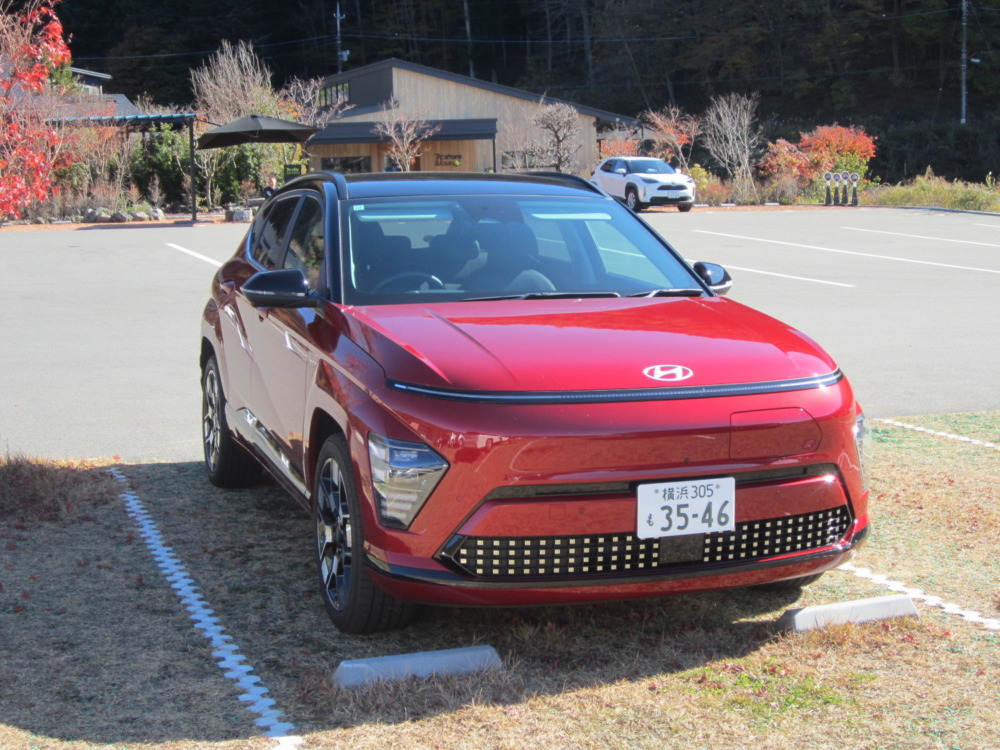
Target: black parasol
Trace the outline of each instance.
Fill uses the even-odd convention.
[[[304,143],[319,129],[268,116],[258,115],[249,115],[212,129],[198,137],[198,149],[207,149],[254,143]]]

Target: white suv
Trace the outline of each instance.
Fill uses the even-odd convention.
[[[694,204],[695,196],[695,186],[692,178],[679,172],[661,159],[649,157],[610,157],[603,160],[590,177],[593,182],[611,195],[623,201],[630,208],[637,212],[651,205],[676,205],[680,211],[690,211]]]

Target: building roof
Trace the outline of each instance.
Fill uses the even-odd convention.
[[[128,127],[138,130],[149,130],[158,125],[167,125],[176,130],[187,126],[201,118],[197,113],[175,113],[177,114],[153,115],[142,115],[74,116],[53,119],[63,124],[102,126],[109,126]]]
[[[497,136],[497,119],[461,119],[459,120],[429,120],[427,123],[438,128],[435,133],[420,140],[427,141],[492,140]],[[383,142],[387,139],[375,131],[376,122],[351,120],[342,122],[333,121],[310,139],[309,145],[327,145],[353,143],[370,143]]]
[[[526,90],[498,84],[395,58],[385,60],[338,74],[330,75],[324,79],[324,86],[330,86],[349,81],[359,74],[395,68],[434,77],[461,85],[470,86],[486,91],[534,102],[561,103],[571,106],[580,113],[611,124],[618,123],[630,126],[640,124],[636,118],[582,105]]]

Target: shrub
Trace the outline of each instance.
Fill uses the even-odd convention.
[[[867,134],[863,128],[835,126],[820,126],[810,133],[801,135],[799,146],[803,152],[810,157],[817,168],[817,173],[829,170],[857,172],[863,179],[866,175],[869,161],[876,155],[875,139]]]
[[[694,180],[696,189],[696,200],[700,203],[716,206],[724,203],[731,202],[731,185],[712,174],[698,163],[689,168],[688,174]]]
[[[865,205],[902,206],[925,206],[947,208],[961,210],[1000,211],[1000,189],[991,174],[987,175],[985,184],[967,182],[959,180],[949,181],[936,175],[928,168],[925,174],[906,184],[874,186],[869,188],[862,193],[859,201]]]

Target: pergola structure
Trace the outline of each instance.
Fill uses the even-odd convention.
[[[177,114],[140,115],[76,116],[54,118],[50,121],[68,125],[98,127],[117,127],[133,131],[146,133],[158,126],[166,126],[173,130],[180,130],[186,127],[188,131],[190,152],[189,169],[191,188],[192,221],[197,221],[197,197],[196,168],[194,156],[195,147],[194,126],[195,122],[206,120],[196,113],[179,113]]]

